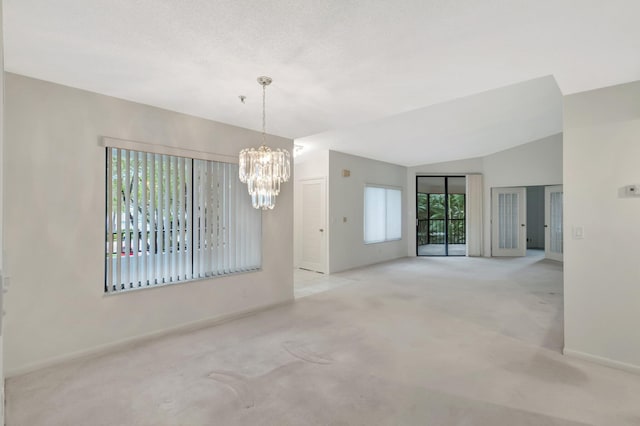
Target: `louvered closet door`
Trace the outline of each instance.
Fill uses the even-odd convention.
[[[520,188],[492,188],[492,256],[526,256],[526,188],[522,187]]]
[[[563,189],[562,185],[545,187],[545,257],[552,260],[563,261]]]

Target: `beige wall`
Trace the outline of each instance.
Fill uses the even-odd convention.
[[[329,246],[330,259],[329,264],[330,272],[336,272],[406,256],[406,234],[403,226],[403,236],[402,240],[370,244],[364,244],[364,192],[365,184],[375,184],[399,187],[402,191],[402,218],[406,219],[407,192],[406,183],[406,171],[405,167],[337,152],[329,151],[329,225],[330,229]],[[351,172],[349,177],[342,177],[342,169],[347,169]],[[345,223],[342,218],[348,219]]]
[[[102,135],[235,156],[241,148],[256,145],[260,140],[258,133],[244,129],[7,73],[6,77],[5,212],[5,231],[6,265],[12,280],[11,291],[5,296],[5,365],[8,376],[72,356],[96,351],[114,344],[176,328],[202,323],[292,299],[293,191],[291,182],[284,185],[275,210],[263,213],[263,248],[263,271],[107,296],[103,294],[104,272],[105,150],[97,145]],[[292,140],[271,137],[269,145],[292,149]]]
[[[398,241],[370,244],[364,244],[364,188],[367,183],[400,187],[403,192],[403,221],[405,216],[406,192],[404,179],[405,167],[329,150],[316,150],[305,154],[295,160],[296,183],[295,218],[295,236],[294,265],[298,265],[301,257],[302,237],[301,221],[302,209],[302,198],[300,194],[302,183],[305,179],[326,178],[327,204],[327,220],[324,235],[327,240],[327,272],[332,273],[406,256],[405,239]],[[341,172],[346,168],[352,174],[348,177],[343,177]]]
[[[632,184],[640,184],[640,82],[626,84],[572,95],[564,97],[564,125],[565,255],[565,353],[605,364],[640,372],[640,197],[625,197],[624,186]],[[578,227],[584,228],[584,239],[574,239],[571,232]]]
[[[4,214],[3,216],[4,206],[4,167],[3,162],[4,140],[4,74],[0,72],[0,424],[4,425],[4,380],[5,376],[4,371],[4,349],[3,345],[4,313],[4,268],[3,251],[4,247],[3,240]],[[4,70],[3,39],[3,5],[0,1],[0,70]]]

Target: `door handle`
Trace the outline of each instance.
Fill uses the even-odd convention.
[[[543,226],[546,228],[548,228],[548,225],[546,224]]]
[[[527,226],[525,224],[521,224],[522,228],[523,227]]]
[[[323,229],[319,229],[320,232],[323,232],[325,230]]]

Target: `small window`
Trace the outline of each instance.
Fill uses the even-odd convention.
[[[259,269],[261,265],[261,212],[253,208],[245,188],[239,181],[237,164],[228,163],[108,147],[107,153],[105,293],[110,293],[145,287],[152,287]]]
[[[402,193],[400,189],[366,185],[365,189],[364,200],[364,242],[367,244],[402,239]]]

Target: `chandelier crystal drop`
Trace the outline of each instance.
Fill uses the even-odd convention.
[[[240,181],[247,184],[248,191],[251,197],[253,207],[257,209],[274,209],[276,198],[280,191],[280,184],[289,180],[290,176],[290,155],[288,151],[283,149],[272,149],[266,146],[266,86],[272,83],[272,78],[263,76],[256,79],[263,89],[262,144],[259,148],[247,148],[242,150],[239,155],[239,175]]]

